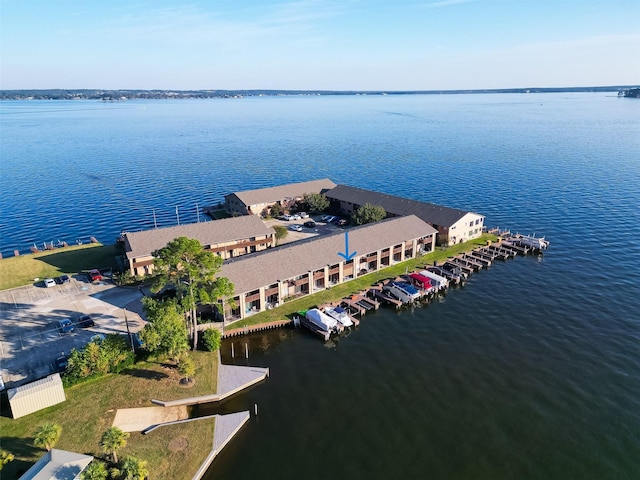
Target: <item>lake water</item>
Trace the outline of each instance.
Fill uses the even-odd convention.
[[[273,97],[195,101],[139,101],[123,103],[65,102],[0,102],[1,152],[0,245],[3,255],[44,242],[93,237],[110,244],[122,230],[152,228],[154,210],[159,226],[176,224],[176,206],[181,223],[197,221],[197,206],[216,204],[231,191],[323,178],[486,214],[487,225],[546,236],[552,245],[542,258],[528,257],[495,264],[428,307],[399,312],[384,310],[364,317],[358,330],[328,345],[303,332],[284,330],[234,340],[237,353],[249,342],[250,364],[271,368],[269,380],[222,404],[219,411],[259,408],[259,412],[215,460],[208,478],[350,479],[638,479],[640,470],[640,102],[603,93],[560,94]],[[230,359],[230,342],[223,344],[223,358],[230,363],[248,364],[244,358]]]

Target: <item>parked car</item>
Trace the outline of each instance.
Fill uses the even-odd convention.
[[[327,215],[322,217],[323,221],[327,223],[331,223],[336,217],[331,215]]]
[[[63,354],[55,359],[55,366],[58,372],[61,373],[65,371],[68,365],[69,356]]]
[[[86,314],[81,316],[80,315],[77,325],[82,328],[87,328],[95,326],[95,322],[92,319],[90,315]]]
[[[310,228],[314,228],[316,227],[316,223],[312,220],[311,220],[304,222],[303,226]]]
[[[281,216],[280,219],[286,221],[290,221],[292,219],[290,215],[289,214],[285,214]]]
[[[103,275],[96,269],[92,269],[87,272],[87,278],[88,278],[90,282],[99,281],[103,280]]]
[[[300,220],[301,218],[302,217],[298,214],[292,214],[291,216],[290,214],[290,219],[293,220]]]
[[[297,224],[289,226],[290,230],[299,232],[303,231],[303,230],[302,226],[301,226]]]
[[[57,324],[57,328],[60,334],[61,333],[70,333],[74,331],[74,327],[72,322],[70,319],[66,318],[67,319],[58,320]]]
[[[69,283],[70,281],[70,277],[67,275],[60,275],[62,276],[58,276],[55,280],[56,283],[61,284]]]
[[[44,286],[47,288],[53,287],[57,284],[56,283],[52,278],[45,278],[44,281]]]
[[[348,225],[348,221],[346,219],[342,219],[342,218],[333,222],[338,226],[344,226]]]
[[[304,212],[298,212],[298,214],[301,219],[306,218],[310,217],[309,216],[308,213]]]

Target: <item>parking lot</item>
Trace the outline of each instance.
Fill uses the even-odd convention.
[[[279,219],[274,219],[266,220],[265,223],[267,226],[272,227],[276,225],[280,225],[288,229],[288,235],[283,239],[279,240],[279,244],[283,244],[305,239],[320,235],[324,235],[338,231],[343,231],[343,228],[333,224],[320,221],[320,217],[304,218],[297,220],[292,220],[288,221]],[[304,227],[304,223],[312,219],[317,225],[313,228]],[[294,225],[300,225],[303,231],[294,231],[290,229]]]
[[[71,278],[70,282],[45,288],[43,282],[8,290],[0,291],[0,371],[5,387],[9,388],[41,378],[56,371],[55,362],[56,358],[88,343],[94,334],[127,333],[127,322],[131,332],[138,332],[143,326],[141,302],[142,295],[138,289],[116,287],[108,280],[90,283],[82,274]],[[77,323],[80,316],[89,314],[96,325],[82,329]],[[69,319],[74,325],[74,330],[66,333],[57,328],[59,320]]]
[[[0,291],[0,373],[6,389],[36,380],[56,371],[55,361],[58,356],[69,354],[73,348],[80,348],[88,343],[94,334],[127,333],[127,323],[131,332],[138,332],[143,326],[141,299],[143,294],[136,288],[115,287],[109,280],[91,283],[84,275],[74,275],[69,282],[46,288],[43,281],[36,282],[32,285]],[[268,226],[283,225],[289,234],[278,242],[283,244],[344,230],[336,225],[320,221],[319,217],[286,221],[277,219],[265,221]],[[76,328],[71,332],[63,332],[58,327],[58,321],[69,318]],[[78,321],[80,317],[88,314],[96,325],[86,328],[79,328]],[[302,225],[309,220],[314,220],[317,224],[311,228]],[[301,231],[292,230],[291,225],[301,225]]]

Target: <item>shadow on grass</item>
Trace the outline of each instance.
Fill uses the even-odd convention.
[[[33,446],[33,438],[3,437],[2,440],[3,449],[5,449],[14,455],[15,459],[3,467],[0,478],[18,478],[26,472],[40,456],[44,455],[45,451]],[[24,459],[34,459],[33,461]]]
[[[109,268],[116,269],[117,265],[115,259],[116,256],[122,254],[121,248],[116,245],[102,245],[89,248],[77,249],[57,252],[37,257],[36,259],[47,264],[55,267],[62,272],[77,272],[94,268],[103,269]]]
[[[150,380],[160,381],[164,379],[169,378],[169,375],[165,373],[151,370],[139,369],[130,369],[123,372],[125,374],[131,376],[135,378],[140,378]]]

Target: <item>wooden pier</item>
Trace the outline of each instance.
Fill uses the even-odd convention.
[[[232,329],[226,329],[223,334],[221,338],[228,338],[232,337],[245,335],[251,333],[258,332],[280,328],[282,328],[293,324],[293,320],[289,319],[272,322],[264,323],[248,326]]]
[[[460,269],[465,273],[469,275],[477,271],[473,268],[467,265],[455,258],[449,258],[445,263],[445,265],[448,264],[454,267],[456,267]]]
[[[376,299],[387,304],[389,304],[396,307],[397,309],[403,306],[402,302],[383,290],[381,286],[374,286],[369,289],[369,293]]]

